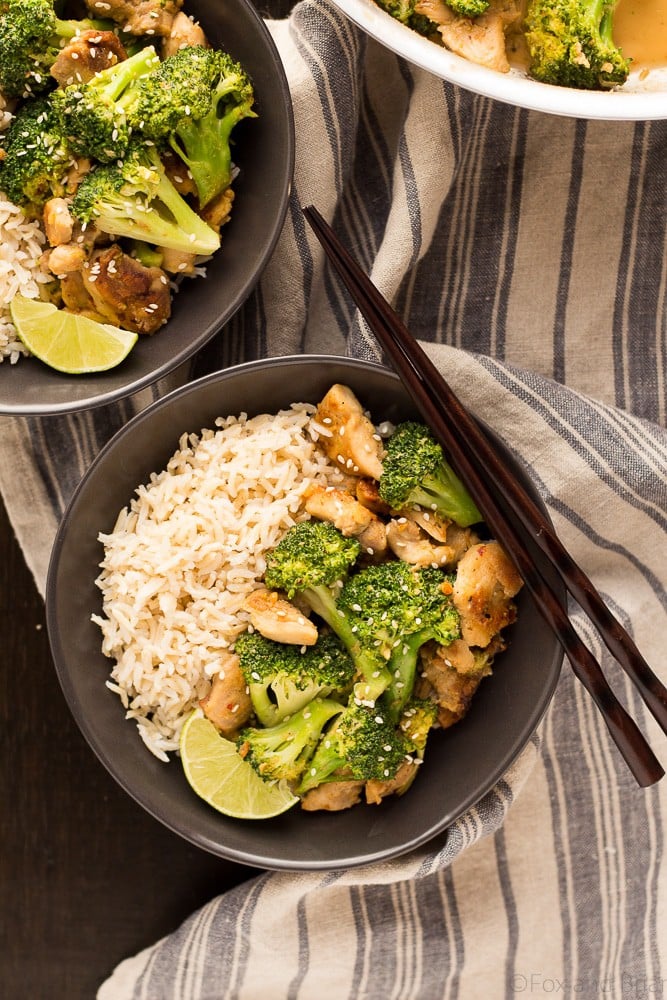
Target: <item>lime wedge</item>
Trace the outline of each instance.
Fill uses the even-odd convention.
[[[279,815],[294,806],[299,800],[283,783],[271,784],[262,780],[249,764],[239,756],[234,743],[221,737],[217,729],[199,710],[195,710],[186,722],[181,733],[180,744],[181,760],[186,777],[193,790],[212,807],[228,816],[243,819],[265,819]]]
[[[32,299],[16,294],[10,304],[10,316],[20,339],[32,354],[51,368],[67,374],[81,374],[105,371],[117,366],[128,354],[138,339],[137,334],[59,309],[53,304]]]

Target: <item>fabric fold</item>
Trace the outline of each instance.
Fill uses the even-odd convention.
[[[295,176],[285,226],[261,281],[242,309],[188,367],[134,398],[87,413],[43,419],[1,418],[0,492],[41,594],[57,525],[82,474],[112,434],[147,403],[189,378],[258,357],[313,353],[380,359],[379,346],[330,271],[300,209],[314,203],[424,344],[466,404],[497,431],[532,474],[562,538],[664,679],[667,483],[665,303],[667,290],[665,184],[667,122],[589,122],[543,115],[488,101],[419,70],[364,36],[327,0],[302,0],[288,20],[267,22],[285,66],[294,106],[296,133]],[[613,747],[597,710],[566,667],[540,729],[496,788],[433,843],[392,863],[340,873],[264,873],[207,904],[167,937],[119,966],[99,991],[99,1000],[255,1000],[260,997],[368,1000],[499,1000],[520,992],[596,996],[610,984],[617,996],[657,992],[665,977],[667,876],[664,854],[667,802],[664,783],[640,792]],[[664,763],[667,741],[575,607],[572,618]]]

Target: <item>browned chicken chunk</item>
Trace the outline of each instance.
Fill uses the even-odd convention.
[[[50,271],[57,277],[62,277],[73,272],[80,271],[87,257],[87,251],[82,246],[75,244],[67,243],[55,247],[44,255],[44,259]]]
[[[461,632],[468,645],[486,647],[499,630],[515,621],[516,612],[512,599],[522,587],[522,581],[513,564],[497,541],[477,543],[467,550],[458,563],[453,593],[453,601],[461,617]]]
[[[301,808],[306,811],[338,811],[352,807],[361,801],[361,797],[364,787],[364,781],[335,781],[327,782],[307,792],[301,800]]]
[[[394,778],[386,780],[379,780],[375,779],[367,781],[365,787],[365,798],[367,804],[380,804],[384,798],[390,795],[403,793],[410,786],[416,775],[417,770],[420,765],[416,760],[410,761],[406,760],[400,766]]]
[[[70,212],[69,203],[63,198],[51,198],[45,203],[43,213],[43,225],[48,242],[54,247],[68,243],[72,240],[74,225],[74,220]]]
[[[420,698],[432,698],[438,703],[438,723],[442,728],[446,728],[461,720],[467,713],[474,695],[484,677],[491,673],[492,653],[476,658],[467,643],[462,640],[456,640],[447,647],[428,642],[420,652],[421,672],[416,684],[415,693]]]
[[[315,422],[324,428],[320,441],[322,447],[328,456],[350,474],[379,479],[382,472],[382,460],[383,450],[381,441],[372,423],[364,413],[361,405],[352,391],[344,385],[336,384],[327,393],[318,406],[315,416]]]
[[[197,258],[195,254],[169,248],[161,248],[162,257],[161,266],[164,271],[171,274],[177,274],[192,275],[195,270],[195,263]]]
[[[190,172],[185,163],[173,151],[169,150],[163,153],[161,158],[166,174],[182,196],[196,195],[197,189]]]
[[[63,47],[50,69],[50,74],[63,87],[73,83],[83,83],[89,81],[95,74],[111,67],[128,58],[125,49],[117,35],[112,31],[89,30],[81,32]]]
[[[86,5],[93,17],[110,19],[122,26],[123,30],[133,35],[166,36],[170,34],[174,18],[182,6],[183,0],[86,0]]]
[[[385,553],[387,546],[386,534],[384,524],[374,513],[364,506],[349,493],[331,487],[313,486],[305,494],[305,509],[312,517],[332,523],[344,535],[357,538],[366,554],[379,557]]]
[[[315,625],[296,607],[288,601],[280,597],[276,592],[261,588],[252,592],[245,600],[244,607],[248,612],[252,626],[263,636],[274,641],[302,646],[314,645],[317,641],[318,631]]]
[[[82,270],[78,269],[71,272],[64,272],[61,281],[61,292],[64,307],[72,312],[87,316],[101,322],[109,322],[96,312],[93,301],[84,284]]]
[[[202,27],[183,11],[180,11],[174,16],[170,33],[163,39],[160,58],[165,59],[174,54],[181,48],[197,46],[202,47],[210,47]]]
[[[363,477],[356,480],[355,489],[357,500],[364,506],[378,515],[389,516],[391,512],[390,508],[382,499],[379,494],[379,489],[377,481],[368,477]]]
[[[209,720],[219,729],[222,735],[228,738],[234,737],[242,726],[251,718],[252,706],[245,679],[239,665],[237,654],[228,653],[224,656],[220,671],[214,678],[209,694],[200,701],[200,706]]]
[[[92,300],[94,309],[109,323],[142,334],[152,334],[168,320],[171,310],[171,298],[168,280],[161,268],[145,266],[135,259],[123,253],[117,245],[113,245],[107,248],[95,251],[81,272],[85,289]]]
[[[474,18],[462,16],[456,13],[442,0],[417,0],[415,10],[436,23],[438,31],[446,48],[474,63],[505,73],[509,71],[510,67],[506,50],[506,33],[521,15],[520,5],[514,0],[492,0],[488,9],[485,13]]]
[[[235,196],[232,188],[228,187],[204,207],[200,213],[205,222],[217,233],[219,234],[222,227],[229,221]]]
[[[440,567],[451,563],[453,555],[452,549],[446,545],[436,545],[414,521],[406,517],[389,520],[386,529],[386,533],[388,545],[396,556],[403,561],[418,566],[429,566]]]

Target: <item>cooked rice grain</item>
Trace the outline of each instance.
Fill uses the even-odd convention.
[[[265,555],[297,520],[303,519],[302,495],[312,482],[328,485],[339,483],[342,475],[318,450],[308,428],[314,407],[300,403],[275,415],[219,419],[214,430],[183,436],[166,469],[138,488],[129,508],[122,509],[112,533],[99,535],[105,551],[97,584],[103,594],[103,614],[92,616],[103,632],[102,652],[116,661],[107,686],[120,696],[128,717],[136,720],[143,742],[163,761],[177,746],[184,719],[206,693],[220,666],[220,655],[249,624],[242,607],[245,597],[260,584],[265,570]]]
[[[0,363],[7,358],[12,364],[28,352],[19,339],[10,318],[9,303],[18,292],[31,299],[40,298],[40,285],[52,280],[52,276],[41,267],[40,260],[46,239],[37,221],[28,221],[19,208],[0,195]]]

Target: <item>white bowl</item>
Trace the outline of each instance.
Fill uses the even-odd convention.
[[[502,102],[529,109],[559,115],[587,119],[618,120],[654,120],[667,118],[667,66],[653,69],[641,80],[639,71],[634,71],[622,89],[609,92],[596,92],[553,86],[529,79],[521,70],[513,69],[505,74],[472,63],[432,42],[393,18],[370,0],[332,0],[349,19],[382,44],[414,64],[443,79],[476,93]]]

